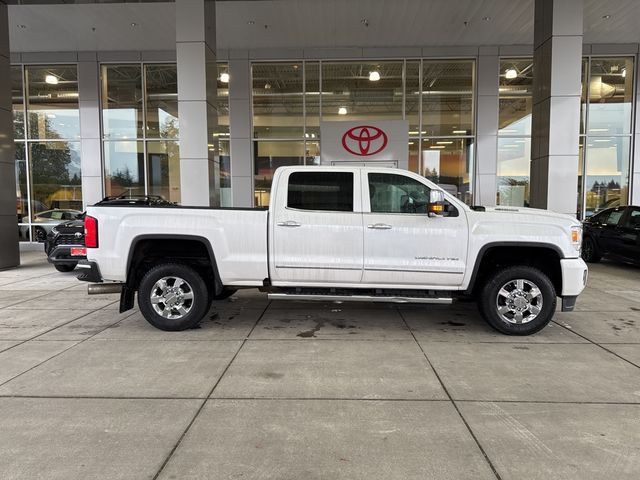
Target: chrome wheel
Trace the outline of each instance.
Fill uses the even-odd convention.
[[[524,279],[514,279],[504,284],[499,291],[496,297],[496,305],[497,311],[501,318],[509,323],[520,324],[524,324],[530,322],[536,318],[542,309],[543,302],[542,293],[535,283]]]
[[[156,282],[151,290],[150,299],[152,307],[157,314],[165,318],[173,320],[182,318],[190,312],[193,307],[194,295],[191,285],[182,278],[174,276],[168,276],[162,278]]]

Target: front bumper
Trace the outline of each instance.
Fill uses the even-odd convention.
[[[561,297],[576,297],[583,291],[586,286],[588,275],[588,268],[585,262],[580,258],[573,258],[569,259],[560,259],[562,278],[562,288]]]
[[[53,264],[60,263],[73,263],[78,262],[81,260],[85,260],[87,256],[75,256],[71,255],[71,248],[84,248],[84,245],[60,245],[53,248],[48,255],[48,261]]]

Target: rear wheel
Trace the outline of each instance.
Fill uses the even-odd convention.
[[[73,271],[76,267],[77,263],[66,263],[62,264],[58,263],[59,264],[54,264],[55,269],[60,272],[69,272]]]
[[[140,284],[138,294],[138,301],[141,312],[147,321],[157,328],[167,331],[179,331],[195,327],[207,312],[210,304],[209,295],[206,285],[202,277],[192,268],[186,265],[178,264],[161,264],[148,271],[143,278]]]
[[[596,244],[594,240],[590,237],[586,237],[583,242],[582,247],[582,257],[585,262],[596,263],[600,261],[602,256],[599,252]]]
[[[479,301],[480,310],[485,320],[495,329],[505,334],[512,335],[528,335],[537,332],[546,326],[552,318],[556,308],[556,293],[553,284],[547,276],[539,270],[529,266],[513,266],[500,271],[490,278],[482,289]]]

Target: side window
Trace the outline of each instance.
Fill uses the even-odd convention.
[[[610,212],[610,214],[606,217],[602,219],[602,223],[608,225],[614,226],[618,225],[619,222],[624,213],[624,209],[619,209],[621,210],[614,210]]]
[[[409,177],[397,174],[377,173],[369,173],[368,175],[371,212],[380,213],[409,213],[426,214],[430,195],[430,189],[425,185]]]
[[[640,228],[640,209],[635,209],[631,210],[630,214],[626,222],[626,227],[635,228]]]
[[[51,213],[51,218],[55,220],[62,220],[63,218],[63,212],[59,211],[55,211]]]
[[[348,212],[353,212],[353,172],[332,172],[311,171],[307,172],[294,172],[289,177],[287,207],[305,210],[335,211]]]
[[[53,212],[44,212],[42,213],[37,215],[42,218],[51,218]]]

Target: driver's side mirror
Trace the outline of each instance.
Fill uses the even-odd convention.
[[[445,199],[443,191],[438,190],[431,190],[430,195],[428,207],[428,213],[430,217],[439,217],[443,216],[444,212],[444,203]]]

